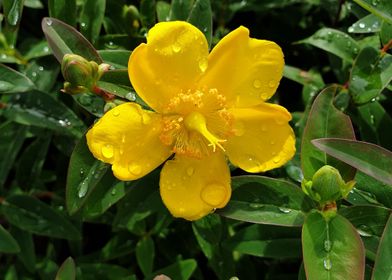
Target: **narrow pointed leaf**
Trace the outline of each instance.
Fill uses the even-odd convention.
[[[336,279],[357,280],[364,279],[365,257],[364,248],[360,238],[355,228],[343,217],[339,215],[332,218],[328,221],[318,212],[312,212],[307,217],[302,232],[302,237],[303,255],[304,263],[307,279],[312,280],[323,280]]]
[[[97,39],[100,33],[102,24],[104,19],[106,0],[88,0],[83,2],[84,3],[80,18],[80,23],[81,33],[86,36],[87,39],[94,43]]]
[[[212,36],[212,13],[210,0],[195,0],[195,2],[192,7],[188,18],[187,21],[200,29],[204,34],[206,38],[209,45],[210,46],[211,46]]]
[[[153,240],[149,237],[145,237],[147,238],[142,238],[136,245],[136,256],[137,262],[140,268],[144,275],[148,275],[152,272],[153,268],[153,264],[155,256],[155,248]]]
[[[76,276],[76,269],[74,261],[71,257],[68,257],[63,263],[59,269],[56,276],[55,280],[75,280]]]
[[[148,277],[148,279],[152,279],[156,276],[164,274],[172,279],[185,280],[190,279],[197,266],[197,262],[193,259],[185,259],[187,260],[182,260],[175,263],[169,266],[152,273],[151,277]]]
[[[102,59],[91,43],[79,32],[74,28],[61,21],[54,18],[47,17],[42,19],[42,29],[48,42],[49,46],[57,60],[61,63],[62,59],[65,54],[77,54],[81,56],[90,61],[94,61],[98,63],[98,64],[102,63]]]
[[[390,1],[388,0],[354,0],[356,3],[373,14],[388,22],[388,23],[392,24],[392,6]]]
[[[49,13],[50,17],[55,18],[64,22],[72,26],[76,26],[77,6],[76,0],[49,0],[48,2]]]
[[[20,250],[20,248],[17,242],[9,232],[5,229],[4,229],[2,225],[0,225],[0,252],[5,253],[18,253]]]
[[[354,139],[355,137],[350,118],[334,107],[334,98],[338,90],[338,86],[330,86],[325,89],[318,95],[313,104],[303,135],[301,150],[301,162],[304,178],[310,180],[315,172],[324,165],[329,165],[333,166],[339,170],[342,176],[345,181],[351,180],[355,174],[355,169],[350,166],[327,155],[312,145],[311,140],[318,138],[329,137],[333,137],[350,139]]]
[[[27,77],[21,73],[9,67],[2,64],[0,64],[0,94],[3,93],[20,93],[29,91],[33,89],[36,87],[34,83]]]
[[[354,167],[368,175],[373,177],[380,181],[390,185],[392,185],[392,152],[374,144],[360,141],[344,139],[326,138],[328,139],[318,139],[311,141],[316,147],[334,157]]]

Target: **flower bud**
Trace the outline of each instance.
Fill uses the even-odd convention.
[[[133,5],[128,5],[130,6],[124,6],[122,16],[125,22],[127,27],[126,30],[129,35],[135,34],[138,30],[140,27],[140,17],[138,9]]]
[[[318,170],[313,176],[312,180],[310,181],[303,180],[302,185],[303,191],[313,199],[318,202],[322,205],[338,200],[345,197],[353,187],[355,183],[354,181],[350,181],[346,183],[342,178],[338,170],[332,166],[326,165]]]
[[[64,91],[68,93],[75,94],[88,91],[92,91],[97,81],[100,79],[104,72],[108,70],[110,66],[104,63],[99,65],[94,61],[88,61],[81,56],[74,54],[66,54],[63,58],[61,66],[61,71],[66,82],[64,84]]]

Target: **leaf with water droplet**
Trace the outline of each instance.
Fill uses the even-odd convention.
[[[362,18],[350,26],[348,30],[351,33],[368,33],[379,32],[381,29],[381,23],[382,23],[381,19],[376,16],[372,14],[371,14]]]
[[[0,94],[5,93],[9,94],[12,93],[20,93],[29,91],[35,88],[36,87],[34,83],[27,77],[21,73],[2,64],[0,64]]]

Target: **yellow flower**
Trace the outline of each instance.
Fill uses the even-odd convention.
[[[249,30],[242,26],[225,36],[209,54],[207,41],[203,33],[189,23],[177,21],[158,23],[149,31],[146,44],[139,45],[130,56],[128,67],[130,80],[137,93],[154,111],[145,110],[135,103],[125,103],[107,112],[87,133],[87,142],[90,150],[97,159],[111,164],[114,175],[121,180],[135,180],[141,178],[165,162],[160,175],[160,193],[164,203],[173,216],[193,220],[199,219],[215,209],[224,207],[231,197],[230,172],[226,162],[226,156],[235,165],[249,172],[262,172],[281,166],[295,154],[295,138],[289,123],[291,115],[284,107],[263,102],[274,94],[281,78],[284,63],[282,51],[274,42],[249,38]],[[174,158],[166,161],[174,153]]]

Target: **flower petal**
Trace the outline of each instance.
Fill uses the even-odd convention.
[[[177,154],[174,159],[166,162],[161,172],[160,183],[160,192],[164,203],[174,217],[181,217],[190,220],[196,220],[208,214],[216,208],[221,208],[225,206],[229,200],[231,195],[230,178],[230,172],[223,154],[217,152],[210,156],[202,159],[198,159],[182,156]]]
[[[275,93],[282,75],[284,63],[283,54],[280,47],[275,43],[271,41],[254,39],[249,37],[249,31],[246,27],[241,26],[228,34],[215,46],[208,58],[209,64],[208,69],[204,77],[202,78],[201,85],[207,85],[211,88],[216,88],[226,96],[228,102],[238,107],[247,107],[259,104],[263,101],[268,99]]]
[[[135,180],[142,177],[154,169],[166,160],[172,153],[170,147],[166,146],[159,140],[160,126],[160,116],[156,113],[144,110],[137,104],[132,103],[125,103],[110,110],[86,133],[88,147],[95,157],[104,162],[112,164],[112,169],[115,176],[121,180]]]
[[[291,159],[295,152],[295,136],[291,128],[288,123],[291,119],[291,115],[284,107],[273,104],[264,103],[257,106],[249,108],[234,108],[229,111],[234,115],[234,131],[235,135],[229,138],[225,145],[227,154],[231,162],[246,171],[254,173],[257,172],[263,172],[281,166]]]
[[[128,69],[131,82],[136,91],[143,100],[152,108],[158,112],[162,112],[165,106],[172,97],[180,93],[181,90],[187,91],[194,88],[196,82],[207,68],[208,46],[205,36],[201,31],[189,23],[180,21],[164,22],[156,24],[149,32],[147,38],[147,44],[141,44],[133,51],[129,60]]]

